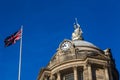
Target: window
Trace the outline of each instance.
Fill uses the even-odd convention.
[[[63,78],[63,80],[74,80],[74,74],[72,73],[68,73],[70,74],[66,74]]]
[[[83,80],[83,74],[84,73],[80,72],[78,74],[78,80]]]

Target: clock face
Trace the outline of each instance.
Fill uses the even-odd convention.
[[[62,51],[63,49],[64,51],[68,50],[71,46],[72,45],[70,41],[64,41],[61,45],[60,47]]]

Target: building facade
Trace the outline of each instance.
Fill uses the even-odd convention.
[[[57,51],[51,59],[47,66],[47,67],[41,69],[39,74],[37,80],[119,80],[119,74],[115,66],[115,62],[112,56],[110,49],[102,50],[97,47],[91,43],[84,40],[82,36],[82,31],[79,24],[78,25],[77,19],[75,25],[74,23],[74,28],[75,28],[73,33],[72,34],[72,40],[70,40],[66,39],[61,42]]]

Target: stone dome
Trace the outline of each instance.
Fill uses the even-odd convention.
[[[67,41],[72,43],[72,47],[69,47],[71,48],[65,51],[61,50],[60,45],[59,47],[59,48],[52,58],[48,66],[49,67],[51,67],[57,64],[60,64],[72,61],[81,60],[87,59],[85,58],[88,57],[95,57],[100,54],[101,55],[103,55],[104,52],[93,44],[87,41],[81,40],[65,40],[59,45],[63,44],[62,43]]]
[[[102,55],[103,57],[104,52],[105,51],[103,51],[97,47],[93,44],[89,42],[84,40],[82,35],[82,31],[79,24],[76,22],[74,25],[75,30],[74,31],[72,34],[72,40],[64,39],[60,44],[58,49],[57,50],[57,51],[51,59],[50,63],[48,65],[49,68],[52,68],[52,66],[61,64],[73,61],[80,60],[84,60],[88,57],[97,58],[96,56],[98,55]]]

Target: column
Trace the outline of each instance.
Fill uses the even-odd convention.
[[[83,80],[88,80],[88,69],[86,65],[84,65],[83,70]]]
[[[77,68],[76,66],[73,67],[74,75],[74,80],[78,80]]]
[[[105,80],[109,80],[109,75],[107,67],[105,67]]]
[[[61,80],[61,76],[59,71],[57,74],[57,80]]]
[[[44,80],[47,80],[47,76],[46,77],[45,75]]]
[[[88,76],[89,80],[92,80],[92,73],[91,66],[92,65],[88,64]]]
[[[111,71],[111,66],[109,66],[109,71],[110,69],[109,73],[110,71],[110,80],[113,80],[112,69]]]
[[[51,74],[49,79],[51,80],[55,80],[55,76],[52,74]]]

